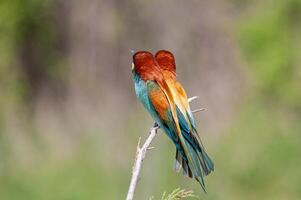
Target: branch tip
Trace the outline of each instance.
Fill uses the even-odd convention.
[[[202,108],[194,110],[193,109],[192,113],[201,112],[199,111],[204,111],[205,109],[206,108]]]
[[[196,96],[195,96],[188,98],[188,100],[189,104],[191,102],[194,100],[198,99],[200,97]]]

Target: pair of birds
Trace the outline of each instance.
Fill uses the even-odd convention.
[[[175,170],[179,172],[182,166],[183,171],[183,175],[196,179],[204,190],[206,192],[205,188],[204,177],[214,170],[214,165],[213,163],[205,151],[205,149],[197,132],[195,123],[189,104],[185,90],[176,78],[176,71],[175,58],[171,52],[164,50],[160,50],[154,55],[147,51],[138,51],[133,56],[132,71],[136,94],[138,98],[154,119],[172,141],[176,147],[176,155]]]

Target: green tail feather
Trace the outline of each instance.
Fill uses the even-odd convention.
[[[214,165],[212,161],[208,155],[205,151],[203,151],[203,155],[202,153],[204,159],[208,174],[207,172],[206,175],[207,175],[213,171],[214,171]]]
[[[188,176],[192,178],[195,178],[200,184],[203,190],[206,192],[204,180],[205,173],[204,172],[202,164],[203,160],[201,159],[200,158],[199,152],[196,151],[190,144],[190,143],[183,138],[181,138],[183,142],[181,146],[183,147],[183,157],[177,150],[176,157],[176,162],[175,169],[179,171],[179,163],[181,163],[183,170],[183,175]]]

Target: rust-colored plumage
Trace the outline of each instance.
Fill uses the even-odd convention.
[[[174,55],[170,52],[166,50],[159,50],[155,55],[156,61],[157,61],[159,65],[162,70],[170,72],[176,75],[176,67]]]
[[[150,80],[154,81],[155,80],[162,82],[163,76],[159,67],[154,59],[152,54],[150,52],[144,51],[140,51],[136,53],[133,56],[134,69],[137,74],[139,74],[139,75],[143,81]]]

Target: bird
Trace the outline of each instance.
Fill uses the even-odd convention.
[[[156,55],[157,58],[151,53],[147,51],[138,51],[133,55],[132,72],[136,95],[140,101],[155,121],[171,140],[176,148],[176,161],[175,168],[178,172],[181,166],[183,169],[183,175],[194,178],[198,181],[205,192],[206,192],[204,180],[204,176],[208,175],[213,169],[213,164],[202,145],[195,128],[195,124],[189,106],[185,107],[184,103],[188,102],[186,93],[180,94],[178,89],[175,86],[176,80],[174,59],[161,59],[159,52]],[[169,70],[171,75],[175,77],[168,77],[167,70],[165,69],[167,65],[173,67],[174,65],[174,70]],[[182,100],[186,98],[186,101]]]

